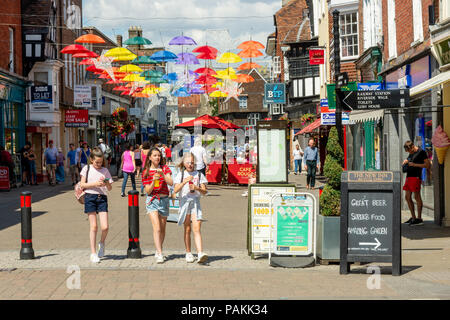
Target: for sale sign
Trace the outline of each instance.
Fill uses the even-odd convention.
[[[66,110],[65,115],[65,126],[68,127],[88,127],[89,121],[89,115],[88,110],[82,109],[79,109],[75,110]]]

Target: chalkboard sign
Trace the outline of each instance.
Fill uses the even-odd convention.
[[[401,275],[401,236],[400,205],[401,193],[399,172],[343,172],[341,182],[341,223],[340,274],[347,274],[350,270],[350,262],[393,262],[392,275]]]

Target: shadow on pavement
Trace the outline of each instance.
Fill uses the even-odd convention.
[[[424,221],[424,225],[420,226],[412,226],[404,224],[403,223],[401,227],[402,237],[412,240],[419,240],[433,238],[450,238],[450,228],[441,227],[435,224],[431,221]]]
[[[113,260],[117,261],[120,260],[124,260],[128,259],[127,255],[106,255],[101,259],[104,260]],[[152,256],[154,255],[148,255],[142,254],[141,257],[143,258]],[[133,259],[131,260],[135,260],[137,259]]]
[[[47,257],[53,256],[57,256],[59,254],[45,254],[47,255],[36,256],[35,259],[41,259]]]
[[[374,272],[367,272],[367,269],[369,266],[367,267],[352,267],[350,273],[348,274],[374,274]],[[418,269],[422,267],[423,266],[402,266],[402,275],[404,275],[410,272]],[[392,275],[392,266],[380,266],[380,271],[382,275]],[[376,264],[372,263],[369,265],[372,266],[376,266]]]
[[[213,261],[228,260],[233,259],[233,257],[231,256],[208,256],[208,263]],[[181,259],[185,259],[185,254],[171,254],[166,257],[167,261],[172,260]]]
[[[0,217],[0,230],[2,230],[10,227],[14,225],[22,223],[21,222],[21,215],[20,211],[16,212],[12,211],[8,212],[0,211],[1,212]],[[47,213],[49,211],[35,211],[37,212],[32,212],[32,218],[35,218]]]

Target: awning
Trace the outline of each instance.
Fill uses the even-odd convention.
[[[350,112],[349,117],[349,121],[351,125],[351,123],[364,122],[372,120],[378,121],[378,120],[383,118],[384,116],[384,109],[379,109],[381,110],[374,110],[370,111],[364,110],[358,110]]]
[[[435,76],[430,79],[423,82],[418,85],[417,85],[410,89],[410,96],[413,96],[428,90],[434,87],[445,83],[449,81],[450,81],[450,71],[446,71]]]
[[[300,134],[303,134],[311,132],[315,129],[319,127],[321,124],[321,119],[316,119],[315,121],[304,128],[295,134],[294,136],[296,136]]]

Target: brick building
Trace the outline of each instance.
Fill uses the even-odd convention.
[[[16,163],[16,168],[14,174],[11,172],[12,183],[21,182],[20,161],[18,154],[19,150],[24,146],[26,138],[25,131],[26,108],[25,101],[26,89],[29,84],[23,76],[22,51],[22,39],[21,2],[14,0],[4,0],[1,5],[0,18],[2,22],[0,25],[0,45],[2,49],[0,51],[0,145],[4,147],[12,155]]]

